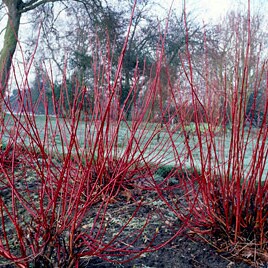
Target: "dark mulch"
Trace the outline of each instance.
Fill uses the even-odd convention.
[[[138,258],[124,264],[117,264],[109,263],[97,257],[92,257],[88,259],[82,259],[79,267],[84,268],[96,267],[109,268],[121,267],[132,268],[156,268],[160,267],[173,268],[189,268],[194,267],[229,268],[266,267],[268,268],[268,263],[266,264],[252,266],[244,261],[245,262],[239,262],[236,260],[229,254],[223,252],[219,252],[207,243],[203,242],[195,237],[184,235],[180,235],[164,247],[157,251],[143,254]],[[154,194],[149,192],[150,193],[142,193],[142,195],[147,201],[145,205],[141,208],[137,214],[137,219],[133,220],[136,225],[131,225],[130,228],[126,228],[127,235],[130,239],[134,228],[140,228],[138,219],[145,219],[148,212],[152,213],[157,210],[162,211],[162,215],[168,215],[169,211],[164,207],[163,203],[159,202],[157,198]],[[118,196],[117,202],[110,204],[106,214],[111,216],[109,222],[111,233],[116,233],[118,224],[116,220],[124,219],[124,214],[132,214],[135,207],[132,203],[126,202],[126,196],[122,197]],[[159,241],[166,241],[171,237],[171,233],[167,232],[164,229],[159,231],[158,237]],[[152,222],[146,230],[148,233],[152,233],[156,230],[157,222]],[[6,264],[0,260],[0,267],[11,268],[15,266]],[[177,218],[173,217],[173,223],[179,224]],[[94,215],[88,215],[90,219]],[[172,221],[172,216],[170,216],[170,220]],[[6,198],[10,197],[6,194]]]
[[[98,258],[94,258],[89,261],[82,266],[88,268],[92,267],[113,268],[119,267],[134,268],[138,268],[142,267],[147,268],[192,268],[196,267],[205,268],[240,268],[255,267],[248,264],[235,262],[230,260],[228,255],[223,253],[219,254],[217,251],[207,244],[200,241],[195,241],[189,237],[183,236],[185,237],[178,237],[169,245],[155,252],[151,253],[145,254],[145,256],[134,260],[129,263],[123,265],[107,263]],[[258,266],[261,267],[268,267],[268,265],[264,266]]]
[[[97,267],[106,268],[146,268],[195,268],[193,267],[208,268],[234,268],[263,267],[268,267],[268,265],[257,266],[253,266],[245,262],[239,261],[229,254],[225,252],[218,252],[214,247],[200,239],[191,235],[184,234],[177,237],[164,247],[157,251],[143,254],[138,258],[124,264],[115,264],[106,262],[101,259],[96,257],[83,261],[80,266],[83,268]],[[167,241],[171,236],[170,232],[161,231],[158,235],[158,241]],[[147,211],[143,211],[140,216],[141,216]],[[116,207],[119,204],[115,204]]]

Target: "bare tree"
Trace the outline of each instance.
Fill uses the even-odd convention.
[[[247,14],[241,11],[231,11],[216,25],[208,26],[203,34],[204,44],[204,48],[196,53],[192,60],[196,74],[196,82],[203,91],[203,103],[206,109],[211,112],[211,120],[216,122],[218,117],[226,123],[230,122],[232,117],[229,103],[232,103],[233,98],[237,98],[237,103],[243,103],[242,107],[238,107],[244,115],[250,97],[254,92],[255,85],[257,76],[262,76],[263,60],[267,58],[265,49],[267,41],[267,32],[263,17],[258,13]],[[223,112],[223,106],[225,111]]]
[[[2,97],[5,95],[6,90],[9,77],[10,69],[12,64],[12,60],[16,49],[19,38],[19,31],[21,23],[21,18],[23,14],[36,9],[49,3],[60,2],[66,5],[71,1],[57,0],[30,0],[26,1],[18,0],[2,0],[1,7],[6,8],[8,17],[7,24],[5,29],[4,42],[0,57],[0,90]],[[75,2],[82,4],[87,12],[92,16],[91,12],[93,15],[96,8],[101,6],[101,1],[97,0],[72,0]],[[0,101],[1,104],[1,98]]]

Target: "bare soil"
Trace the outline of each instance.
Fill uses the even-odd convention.
[[[189,268],[193,267],[208,268],[227,268],[268,267],[268,263],[257,264],[253,266],[245,259],[239,259],[226,252],[220,252],[209,244],[199,239],[191,233],[190,236],[185,229],[185,232],[181,234],[165,246],[156,251],[148,253],[144,253],[138,258],[124,264],[119,264],[108,262],[96,257],[84,258],[81,261],[79,267],[84,268],[96,267],[109,268],[123,267],[130,268],[156,268],[160,267],[167,268]],[[134,231],[141,228],[144,221],[150,212],[154,220],[146,226],[145,233],[149,235],[154,233],[156,229],[168,220],[170,221],[170,225],[174,227],[169,229],[164,228],[159,228],[159,232],[157,236],[156,245],[167,240],[172,236],[174,229],[178,230],[181,223],[158,198],[156,194],[149,191],[136,191],[132,188],[132,194],[136,195],[136,200],[138,203],[141,198],[146,200],[145,204],[140,208],[136,216],[124,230],[127,239],[131,240],[131,236]],[[111,203],[106,211],[108,225],[106,234],[108,240],[111,239],[112,235],[118,232],[129,215],[133,215],[133,210],[135,212],[136,204],[127,199],[131,198],[125,193],[120,193],[116,201]],[[95,210],[91,210],[81,228],[90,224],[88,219],[92,219],[98,210],[98,205],[96,205]],[[0,267],[12,268],[16,266],[6,263],[0,257]],[[2,193],[2,197],[7,199],[10,198],[9,194]]]
[[[200,241],[195,241],[188,237],[184,236],[180,236],[167,246],[155,252],[146,254],[145,256],[134,260],[126,264],[122,265],[109,263],[105,262],[100,259],[96,258],[90,260],[90,262],[86,265],[80,266],[88,268],[92,267],[113,268],[123,267],[130,268],[138,268],[142,267],[147,268],[192,268],[196,267],[201,268],[240,268],[255,267],[248,264],[241,262],[235,262],[230,260],[228,254],[221,253],[220,254],[214,249],[207,244]],[[261,267],[268,267],[267,265]]]
[[[117,264],[105,261],[96,257],[83,260],[80,266],[83,268],[97,267],[106,268],[157,268],[192,268],[196,267],[203,268],[237,268],[260,267],[268,267],[268,265],[251,265],[244,259],[235,258],[231,254],[224,252],[219,252],[212,246],[197,237],[198,236],[188,235],[186,230],[185,232],[178,236],[164,247],[156,251],[142,254],[140,257],[124,264]],[[157,239],[158,242],[163,241],[167,241],[172,235],[171,231],[163,230],[159,232]],[[142,208],[139,217],[144,218],[147,216],[147,211]],[[124,203],[117,202],[114,206],[123,207]],[[148,225],[148,228],[152,228],[151,232],[154,233],[154,225]],[[146,232],[150,232],[147,228]]]

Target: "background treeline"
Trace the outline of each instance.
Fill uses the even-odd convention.
[[[191,89],[187,90],[185,86],[187,78],[182,75],[184,69],[188,66],[186,50],[191,53],[191,62],[195,79],[201,86],[197,93],[200,100],[200,116],[207,110],[214,108],[210,118],[203,118],[203,121],[216,121],[220,124],[230,122],[232,115],[229,104],[234,97],[235,87],[241,86],[233,82],[245,83],[246,94],[241,94],[244,108],[245,120],[254,118],[256,126],[261,121],[263,114],[263,102],[266,98],[265,83],[262,67],[267,56],[264,46],[267,41],[267,27],[265,27],[265,18],[260,12],[256,12],[251,15],[251,30],[250,43],[246,37],[248,33],[247,26],[248,22],[246,11],[231,11],[216,24],[202,25],[191,12],[187,13],[175,11],[168,12],[152,1],[138,1],[132,21],[131,32],[123,61],[120,88],[117,89],[120,96],[120,106],[124,104],[133,83],[132,77],[137,73],[140,81],[140,94],[145,94],[149,80],[155,79],[151,75],[155,70],[160,50],[164,51],[160,78],[162,95],[159,99],[159,103],[155,103],[155,114],[157,118],[158,108],[161,102],[164,106],[173,101],[179,102],[182,108],[188,111],[189,121],[194,121],[192,114],[193,107],[190,96]],[[39,99],[48,98],[48,110],[50,114],[57,112],[53,106],[52,89],[57,99],[64,98],[71,106],[74,92],[73,88],[77,88],[76,84],[86,88],[89,102],[86,107],[94,105],[94,86],[97,78],[103,87],[108,74],[113,78],[118,65],[119,56],[123,47],[133,4],[133,0],[125,0],[116,2],[98,1],[94,3],[87,1],[81,3],[73,2],[64,3],[58,2],[41,5],[26,15],[30,34],[22,37],[26,40],[23,44],[25,54],[31,56],[34,45],[38,41],[39,45],[33,63],[36,71],[30,83],[32,100],[36,105],[36,113],[44,113],[45,109]],[[245,59],[247,45],[250,49],[249,56],[249,78],[247,82],[236,78],[242,77],[244,69],[243,63]],[[44,64],[53,67],[53,78],[66,76],[64,83],[59,79],[51,83],[50,79],[52,75],[43,68]],[[258,92],[254,91],[253,79],[255,75],[259,76]],[[176,87],[180,97],[171,96],[169,87]],[[18,94],[15,89],[12,98],[15,107]],[[46,96],[40,96],[40,89],[45,89]],[[104,97],[110,85],[107,84],[103,91]],[[105,56],[107,62],[97,61]],[[236,57],[241,61],[234,65]],[[224,101],[227,93],[229,102]],[[181,98],[181,89],[185,98]],[[101,66],[97,66],[94,62],[98,62]],[[173,113],[171,108],[167,113]]]

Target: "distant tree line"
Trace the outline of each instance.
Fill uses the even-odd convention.
[[[168,28],[166,18],[151,12],[156,4],[152,1],[137,1],[133,17],[127,49],[124,57],[120,82],[120,106],[124,103],[128,95],[135,75],[142,80],[141,92],[145,90],[147,82],[153,79],[153,74],[157,67],[158,53],[164,41],[164,55],[162,59],[160,88],[162,107],[170,101],[170,87],[177,88],[189,99],[180,100],[183,110],[186,102],[191,110],[190,89],[183,86],[186,78],[183,74],[187,65],[187,53],[191,53],[191,63],[193,67],[194,82],[199,85],[197,90],[201,103],[199,116],[205,114],[203,110],[210,111],[213,105],[213,114],[207,114],[203,121],[220,121],[218,117],[224,117],[226,122],[230,121],[231,113],[228,101],[224,103],[226,95],[229,100],[233,97],[235,76],[242,76],[247,44],[250,46],[249,60],[249,80],[245,86],[246,91],[243,97],[245,119],[253,118],[257,122],[262,115],[261,102],[265,97],[264,72],[260,68],[266,68],[262,63],[266,56],[261,48],[267,41],[267,33],[264,26],[264,18],[258,13],[252,15],[251,22],[251,30],[249,34],[247,15],[242,12],[231,11],[218,24],[202,26],[196,22],[191,13],[185,14],[183,9],[180,14],[171,11],[168,20]],[[5,36],[5,44],[12,41],[13,47],[9,49],[5,45],[1,53],[2,75],[2,93],[4,92],[11,63],[8,59],[12,59],[17,44],[13,39],[20,40],[20,17],[26,13],[29,23],[32,27],[34,33],[27,37],[23,36],[26,44],[25,49],[31,52],[38,39],[38,48],[34,56],[35,78],[30,84],[32,102],[36,104],[36,111],[43,114],[47,108],[49,113],[59,112],[53,105],[52,96],[52,90],[56,101],[65,99],[66,109],[66,115],[72,104],[73,95],[78,87],[87,88],[87,99],[90,107],[94,105],[94,86],[100,85],[104,86],[108,82],[105,76],[109,75],[112,82],[126,35],[134,2],[133,0],[126,0],[115,2],[82,0],[84,1],[44,1],[36,0],[27,2],[19,0],[14,1],[2,0],[2,7],[7,7],[9,15]],[[53,68],[53,85],[49,82],[51,78],[46,69],[40,66],[50,64]],[[256,86],[251,83],[257,72],[260,81],[257,94]],[[236,63],[240,70],[234,70],[237,52],[242,62]],[[14,12],[19,14],[16,29],[14,23]],[[155,102],[155,113],[157,114],[160,103]],[[47,99],[47,107],[42,104],[42,98]],[[39,37],[36,29],[40,29]],[[171,107],[168,113],[175,109]]]

